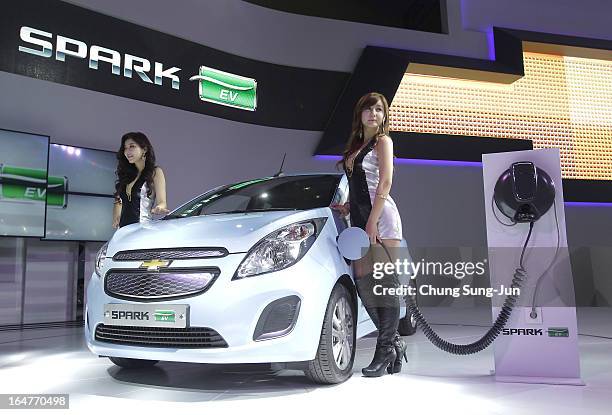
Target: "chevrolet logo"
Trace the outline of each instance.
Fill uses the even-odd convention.
[[[144,261],[140,266],[140,268],[147,268],[148,271],[157,271],[162,267],[166,267],[168,266],[173,262],[169,260],[162,260],[156,259],[154,260]]]

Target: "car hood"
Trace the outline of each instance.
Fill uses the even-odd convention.
[[[129,225],[120,229],[114,234],[109,243],[108,252],[109,256],[123,250],[187,247],[224,247],[231,253],[246,252],[258,241],[268,234],[286,225],[302,220],[319,217],[328,216],[329,208],[322,208],[305,211],[282,211],[222,214],[167,220],[156,220],[145,223]]]

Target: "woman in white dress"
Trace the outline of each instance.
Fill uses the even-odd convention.
[[[360,98],[355,107],[353,116],[352,131],[342,158],[339,162],[343,166],[349,181],[349,203],[333,206],[345,215],[350,214],[351,226],[356,226],[365,230],[374,246],[380,242],[391,251],[399,247],[402,239],[402,222],[396,205],[389,193],[392,185],[393,167],[393,143],[389,135],[389,113],[387,100],[382,94],[371,92]],[[375,354],[371,364],[362,370],[364,376],[372,377],[381,376],[385,370],[390,373],[398,373],[401,369],[401,359],[406,356],[406,344],[397,332],[399,321],[399,299],[395,296],[378,297],[373,295],[373,259],[367,257],[354,263],[354,270],[358,292],[367,311],[378,330],[378,336]],[[386,277],[376,283],[389,282],[390,278]]]

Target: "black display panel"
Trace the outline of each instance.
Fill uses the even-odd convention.
[[[52,206],[50,203],[47,208],[46,240],[94,241],[106,241],[110,239],[115,230],[111,227],[114,198],[110,197],[103,197],[74,194],[63,194],[64,207]]]
[[[47,187],[47,165],[49,146],[49,137],[47,136],[19,132],[0,129],[0,236],[33,237],[42,237],[45,233],[45,207]]]
[[[113,230],[111,226],[112,220],[113,198],[117,160],[115,152],[51,143],[49,151],[49,172],[47,196],[47,218],[45,239],[56,240],[99,241],[106,241],[112,236]]]
[[[61,144],[52,143],[49,150],[49,176],[62,177],[66,177],[66,182],[64,192],[73,192],[103,195],[112,195],[114,192],[115,176],[115,172],[117,164],[116,153],[108,151],[69,146]]]

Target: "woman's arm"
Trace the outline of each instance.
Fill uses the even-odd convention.
[[[156,167],[153,178],[154,185],[155,191],[155,197],[157,202],[156,206],[152,210],[152,214],[164,214],[170,212],[167,208],[166,201],[166,186],[165,177],[163,171],[160,167]]]
[[[121,200],[120,198],[116,197],[114,204],[113,211],[113,219],[112,226],[114,229],[118,229],[120,221],[122,209],[122,205]]]
[[[375,149],[376,149],[379,163],[379,182],[371,211],[366,226],[366,232],[370,238],[371,243],[375,243],[378,235],[377,223],[382,213],[385,201],[389,194],[392,185],[393,167],[393,142],[389,136],[384,135],[379,137]]]

